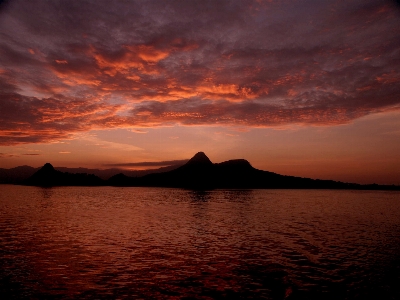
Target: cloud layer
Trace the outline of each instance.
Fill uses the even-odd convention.
[[[128,163],[122,163],[108,164],[104,164],[104,166],[111,167],[117,167],[115,168],[124,167],[162,167],[176,165],[182,165],[188,162],[187,158],[186,160],[181,160],[161,161],[142,162]]]
[[[287,124],[326,125],[342,124],[372,113],[398,109],[400,105],[400,10],[395,1],[363,0],[344,1],[284,0],[268,1],[121,1],[110,3],[106,1],[5,1],[0,10],[0,145],[42,142],[70,138],[77,132],[106,128],[131,128],[174,125],[234,125],[258,127]]]

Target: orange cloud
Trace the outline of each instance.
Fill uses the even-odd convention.
[[[391,71],[393,72],[382,74],[381,76],[377,76],[376,78],[377,82],[381,83],[382,84],[389,84],[396,83],[400,82],[400,74],[395,72],[396,71]]]
[[[131,129],[130,131],[134,133],[144,134],[148,133],[148,131],[137,129]]]
[[[287,124],[303,124],[320,125],[345,123],[358,117],[383,110],[397,109],[400,104],[399,97],[398,38],[399,20],[388,7],[378,3],[367,4],[360,0],[349,6],[335,5],[337,20],[323,2],[304,3],[313,21],[306,26],[296,26],[304,21],[296,9],[300,4],[296,2],[291,10],[284,9],[282,1],[273,1],[272,5],[263,6],[253,2],[238,5],[233,2],[214,2],[204,11],[200,5],[171,2],[168,10],[164,10],[164,3],[153,2],[134,5],[129,2],[121,2],[113,13],[109,14],[109,5],[99,0],[95,10],[58,3],[62,10],[50,6],[44,9],[40,3],[22,8],[31,11],[48,13],[45,17],[53,26],[20,14],[21,32],[16,32],[8,18],[0,26],[5,33],[0,50],[0,139],[2,144],[47,141],[69,138],[80,132],[97,128],[133,128],[138,127],[182,125],[279,126]],[[281,13],[287,22],[278,22],[274,16]],[[110,24],[110,30],[104,30],[104,24]],[[78,16],[72,20],[67,15]],[[99,18],[104,22],[100,27]]]
[[[299,93],[299,92],[293,89],[289,89],[287,93],[289,95],[287,96],[293,97],[297,96]]]
[[[73,74],[67,74],[57,73],[58,78],[61,79],[63,83],[68,85],[71,86],[83,85],[94,86],[98,87],[101,83],[101,81],[94,76],[89,74],[89,75],[74,73],[72,77],[71,75]]]
[[[128,49],[133,52],[137,52],[137,56],[143,60],[147,62],[150,62],[155,63],[160,61],[169,56],[169,51],[165,51],[155,49],[153,46],[141,45],[140,45],[136,47],[134,46],[127,46],[127,50]]]
[[[95,59],[98,66],[104,73],[111,76],[115,76],[117,73],[126,74],[130,76],[135,76],[135,74],[129,75],[132,72],[138,72],[142,74],[159,74],[157,63],[170,55],[172,49],[165,50],[157,49],[153,46],[143,45],[130,45],[128,46],[123,46],[121,50],[114,53],[107,53],[96,50],[92,45],[91,50],[91,54]]]

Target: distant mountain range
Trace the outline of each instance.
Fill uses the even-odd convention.
[[[199,152],[184,164],[160,168],[155,170],[131,171],[115,174],[119,170],[115,169],[103,170],[93,170],[96,172],[81,172],[92,170],[83,168],[73,169],[61,168],[55,169],[50,163],[46,163],[42,168],[38,169],[25,166],[7,170],[13,174],[13,183],[37,186],[137,186],[160,187],[170,187],[196,189],[257,189],[261,188],[268,189],[357,189],[380,190],[400,190],[400,186],[390,185],[380,185],[374,184],[364,185],[327,180],[314,179],[280,175],[272,172],[264,171],[253,168],[247,160],[242,159],[230,160],[220,163],[212,163],[203,152]],[[79,170],[75,173],[62,171],[66,170]],[[108,179],[104,177],[108,174],[113,174]],[[0,168],[0,179],[4,174]]]
[[[80,173],[92,174],[104,180],[106,180],[113,176],[117,174],[122,173],[128,176],[135,177],[143,176],[152,173],[166,172],[175,169],[184,164],[185,163],[181,163],[154,169],[138,170],[127,170],[115,168],[103,169],[76,168],[60,167],[54,167],[55,170],[63,172],[71,173],[75,174]],[[26,166],[20,166],[8,169],[0,168],[0,184],[17,184],[22,182],[27,179],[40,169],[42,169],[24,165]]]

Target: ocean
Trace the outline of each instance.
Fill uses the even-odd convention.
[[[2,299],[285,299],[400,299],[400,192],[390,191],[315,190],[225,190],[197,191],[167,188],[67,187],[44,188],[8,185],[0,185],[0,293]]]

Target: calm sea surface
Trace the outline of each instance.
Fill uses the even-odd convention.
[[[77,187],[42,188],[6,185],[0,185],[0,299],[38,298],[43,299],[99,298],[162,299],[400,299],[400,193],[380,191],[284,190],[219,190],[204,192],[176,189],[151,188]]]

